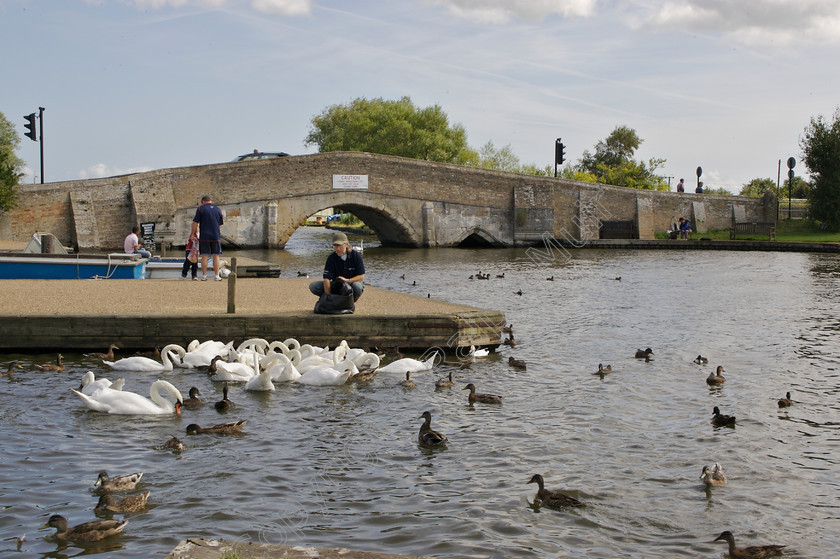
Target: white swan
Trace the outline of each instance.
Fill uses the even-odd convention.
[[[181,394],[175,386],[164,380],[156,380],[150,387],[150,399],[132,392],[116,390],[109,388],[103,388],[91,395],[86,395],[79,391],[71,389],[74,393],[78,395],[89,409],[112,414],[137,415],[154,415],[178,413],[180,405],[183,401]],[[178,405],[166,399],[161,394],[162,390],[171,396]]]
[[[246,362],[227,362],[220,360],[216,360],[215,367],[214,380],[236,382],[246,382],[256,375],[257,371],[253,365],[250,365]],[[244,361],[253,357],[246,354],[245,353],[242,357]]]
[[[267,358],[261,364],[269,373],[271,378],[274,383],[289,382],[293,381],[300,377],[301,373],[297,369],[292,361],[285,354],[274,354],[265,357]],[[297,350],[290,350],[297,353]]]
[[[275,387],[271,378],[270,371],[264,370],[247,381],[244,387],[245,390],[254,391],[275,391]]]
[[[125,383],[125,379],[121,378],[112,383],[110,380],[104,378],[96,379],[94,374],[92,371],[88,371],[83,375],[79,391],[87,395],[90,395],[103,388],[110,388],[114,390],[122,390]]]
[[[129,357],[121,359],[115,362],[103,361],[104,364],[115,370],[148,372],[171,372],[173,369],[173,363],[170,355],[171,351],[177,353],[180,358],[183,358],[186,352],[183,347],[176,344],[169,344],[162,349],[161,354],[161,362],[146,357],[138,356]]]
[[[354,363],[360,371],[367,370],[374,370],[378,368],[380,364],[380,357],[374,353],[366,352],[361,355],[352,359]]]
[[[209,367],[214,357],[219,356],[228,356],[232,349],[233,341],[227,344],[210,340],[197,346],[182,357],[180,364],[176,363],[176,365],[186,368]]]
[[[421,361],[411,358],[401,358],[381,368],[379,372],[388,373],[404,373],[408,372],[413,373],[425,371],[433,369],[434,363],[439,353],[435,352],[425,361]]]
[[[314,367],[301,374],[301,376],[293,382],[303,384],[317,386],[323,386],[342,385],[348,380],[351,374],[351,368],[347,367],[343,370],[336,369],[331,367]]]
[[[476,349],[474,345],[471,345],[469,349],[468,358],[474,359],[477,358],[484,358],[489,356],[489,349]]]

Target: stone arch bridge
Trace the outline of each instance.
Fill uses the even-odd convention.
[[[578,243],[600,238],[604,222],[632,223],[632,238],[652,239],[655,231],[665,231],[677,216],[691,217],[697,231],[730,227],[731,221],[774,221],[775,207],[773,200],[646,191],[524,175],[359,152],[335,152],[318,154],[175,168],[105,178],[21,186],[20,206],[0,217],[0,238],[25,241],[36,231],[52,232],[66,245],[82,248],[119,248],[132,223],[155,222],[157,240],[180,245],[186,241],[196,205],[205,193],[226,213],[222,234],[229,243],[243,247],[283,248],[291,235],[311,215],[328,207],[341,207],[360,217],[386,246],[429,247],[469,244],[504,247],[531,245],[543,242],[547,237]]]

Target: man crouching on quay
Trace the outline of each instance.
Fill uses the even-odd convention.
[[[361,253],[352,249],[345,233],[340,232],[333,234],[333,246],[334,252],[327,258],[323,274],[323,280],[311,282],[309,287],[311,292],[319,297],[325,293],[330,295],[332,279],[341,279],[352,287],[354,302],[360,298],[364,289],[363,281],[365,274],[365,269]]]

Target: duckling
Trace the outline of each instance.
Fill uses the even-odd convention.
[[[239,420],[239,421],[214,425],[208,428],[203,428],[196,424],[191,424],[187,426],[186,431],[187,435],[204,434],[240,434],[247,421],[248,420]]]
[[[13,376],[15,368],[21,369],[23,368],[18,361],[13,361],[9,363],[8,370],[4,371],[0,371],[0,376],[9,376],[9,377]]]
[[[486,403],[501,404],[502,402],[502,396],[490,394],[475,394],[476,387],[473,383],[469,383],[461,390],[469,390],[470,392],[468,398],[469,403],[472,404],[476,402]]]
[[[410,378],[410,372],[407,371],[405,380],[401,381],[399,384],[405,388],[413,388],[415,387],[415,383]]]
[[[448,380],[445,378],[438,379],[435,384],[436,388],[442,388],[451,387],[454,385],[453,376],[453,372],[450,371],[448,375]]]
[[[716,486],[725,485],[728,481],[723,471],[722,467],[719,463],[715,463],[713,466],[705,465],[703,466],[700,478],[708,486]]]
[[[578,507],[583,505],[582,502],[572,497],[556,492],[545,489],[543,477],[539,474],[534,474],[528,483],[538,483],[538,490],[535,496],[535,501],[539,501],[544,505],[550,508],[557,509],[568,507]]]
[[[115,361],[114,350],[120,349],[114,344],[110,344],[107,352],[99,352],[82,354],[86,357],[97,359],[101,359],[111,361]]]
[[[781,399],[778,400],[778,407],[780,408],[784,407],[788,407],[792,405],[791,394],[788,390],[785,397]]]
[[[698,355],[693,362],[697,364],[706,364],[708,363],[708,359],[704,357],[701,356],[703,355]]]
[[[428,446],[440,446],[445,444],[447,440],[446,436],[439,432],[430,428],[431,418],[431,414],[429,411],[425,411],[420,417],[424,419],[424,422],[420,428],[418,436],[418,441],[421,445]]]
[[[178,453],[182,452],[185,448],[183,443],[180,439],[175,436],[171,436],[171,438],[166,441],[164,445],[164,449],[171,449],[173,452]]]
[[[56,363],[50,363],[38,365],[36,363],[35,367],[41,370],[46,371],[62,371],[65,369],[65,365],[63,363],[63,355],[59,353],[57,357]]]
[[[182,403],[183,407],[191,408],[195,408],[200,406],[204,402],[199,398],[198,398],[201,394],[197,387],[194,386],[189,389],[189,398],[185,399]]]
[[[716,405],[713,410],[713,416],[711,420],[711,423],[716,426],[734,426],[736,420],[735,416],[726,415],[722,414]]]
[[[734,535],[729,531],[723,531],[714,541],[724,540],[728,543],[729,549],[729,555],[734,558],[741,559],[763,559],[770,556],[781,555],[785,545],[768,545],[752,546],[744,548],[739,548],[735,546]]]
[[[143,476],[143,473],[138,473],[116,476],[112,478],[103,470],[99,474],[94,486],[105,492],[118,492],[134,490],[137,484]]]
[[[654,354],[652,349],[648,347],[645,350],[637,349],[635,353],[635,358],[643,358],[647,360],[649,360],[649,356]]]
[[[226,383],[223,388],[223,399],[215,403],[215,409],[220,412],[227,411],[229,408],[234,406],[233,402],[230,400],[228,398],[229,389]]]
[[[598,369],[595,374],[604,375],[612,372],[611,364],[609,364],[605,367],[600,363],[599,362]]]
[[[726,379],[720,373],[725,371],[722,366],[717,366],[716,371],[709,374],[706,380],[707,384],[712,386],[717,385],[724,383]]]
[[[41,529],[52,527],[56,528],[55,538],[61,541],[88,542],[94,542],[121,533],[127,524],[127,520],[111,520],[93,521],[80,524],[69,529],[67,521],[62,515],[54,515],[49,518],[48,522],[41,527]]]
[[[141,511],[145,509],[151,491],[146,491],[135,495],[131,495],[117,501],[112,494],[103,494],[100,498],[94,510],[96,512],[128,513]]]
[[[510,356],[508,362],[509,366],[515,367],[516,368],[525,369],[527,368],[527,364],[524,360],[520,360],[516,359],[512,356]]]

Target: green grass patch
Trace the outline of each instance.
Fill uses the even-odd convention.
[[[775,238],[777,242],[840,242],[840,234],[821,230],[817,223],[804,219],[790,219],[776,222],[776,231]],[[692,233],[692,239],[707,238],[714,240],[729,240],[729,229],[711,230],[703,234]],[[736,240],[745,240],[768,241],[767,235],[739,235]],[[663,232],[656,232],[655,239],[666,239],[667,235]]]

